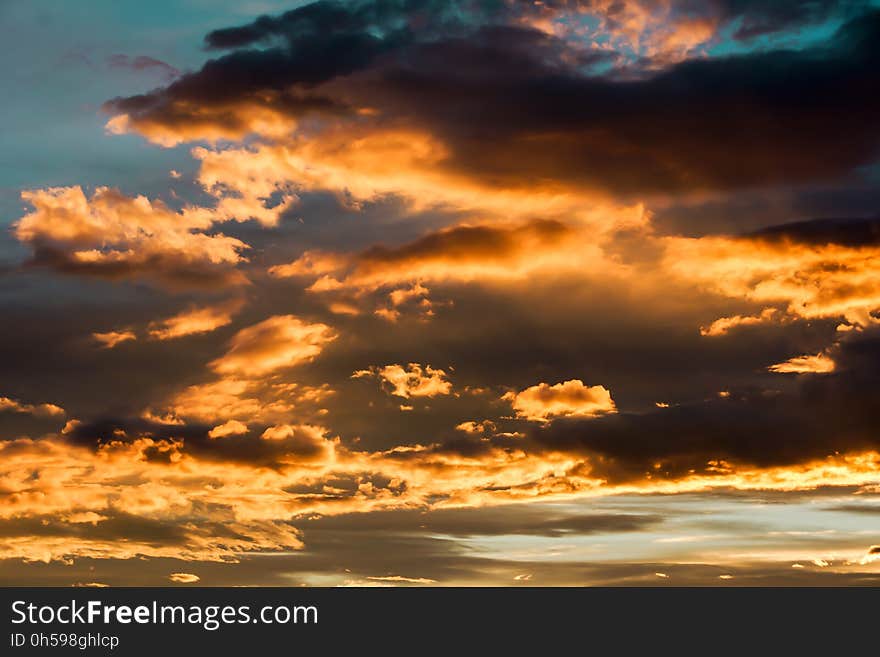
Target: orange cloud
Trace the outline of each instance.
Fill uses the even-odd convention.
[[[768,371],[779,373],[829,373],[835,371],[835,363],[833,359],[824,354],[820,353],[815,355],[806,355],[795,357],[781,363],[775,364],[768,367]]]
[[[575,379],[552,385],[541,383],[516,393],[508,392],[501,398],[510,401],[517,416],[532,421],[546,422],[555,417],[592,417],[616,412],[616,407],[609,391],[602,386],[585,386],[581,380]]]
[[[482,422],[470,421],[466,421],[458,424],[455,428],[457,430],[468,434],[481,435],[485,433],[494,432],[497,428],[494,422],[487,420],[483,420]]]
[[[874,322],[872,315],[880,306],[880,248],[873,246],[854,247],[830,243],[819,245],[745,238],[715,237],[689,238],[672,237],[663,239],[666,249],[664,269],[680,278],[693,282],[719,294],[761,303],[785,304],[785,312],[775,316],[778,321],[784,317],[805,319],[843,318],[853,325],[865,326]]]
[[[641,65],[658,68],[679,62],[694,54],[700,54],[716,37],[721,17],[713,14],[711,7],[704,8],[705,16],[693,17],[677,12],[675,4],[667,0],[651,1],[632,0],[625,2],[614,0],[594,0],[590,2],[541,3],[523,3],[519,7],[521,12],[520,23],[567,40],[572,48],[617,51],[619,59],[639,56]]]
[[[294,383],[274,382],[270,380],[224,377],[218,380],[189,386],[173,395],[166,403],[167,411],[172,415],[204,422],[224,422],[232,419],[244,422],[276,422],[288,417],[295,408],[300,416],[315,414],[319,409],[321,402],[334,392],[329,386],[305,386]]]
[[[208,434],[212,439],[247,433],[250,423],[286,423],[294,411],[302,421],[323,415],[322,402],[334,392],[329,385],[307,386],[279,378],[276,372],[309,361],[318,355],[326,344],[335,339],[336,334],[325,324],[309,324],[292,316],[275,316],[242,330],[231,339],[227,353],[210,363],[210,367],[219,375],[217,379],[188,386],[176,393],[161,406],[158,415],[168,419],[184,418],[217,424]],[[151,417],[158,414],[148,408],[144,413]]]
[[[24,191],[21,197],[35,207],[34,211],[23,216],[14,226],[17,239],[33,246],[37,257],[52,265],[66,270],[115,276],[127,274],[161,278],[183,278],[226,270],[244,260],[241,252],[249,247],[240,240],[220,234],[206,234],[218,218],[206,209],[187,208],[179,212],[172,210],[160,201],[150,201],[145,196],[128,197],[113,189],[100,187],[89,197],[77,186]]]
[[[211,363],[211,368],[218,373],[226,375],[242,375],[247,377],[263,375],[279,369],[286,368],[311,360],[323,351],[324,346],[336,338],[336,334],[329,326],[319,323],[309,324],[292,315],[280,315],[271,317],[257,324],[241,330],[231,340],[226,354]]]
[[[149,439],[140,439],[128,444],[114,443],[93,451],[56,440],[21,440],[0,442],[0,488],[5,494],[0,505],[0,518],[5,524],[5,537],[0,549],[0,558],[20,558],[29,561],[49,561],[73,557],[110,558],[159,557],[217,561],[233,560],[244,551],[264,549],[284,550],[302,547],[298,531],[273,514],[248,512],[243,497],[233,506],[221,491],[232,492],[221,484],[211,509],[199,509],[206,483],[226,481],[222,467],[192,463],[194,471],[177,468],[186,458],[171,459],[156,467],[145,458],[150,450],[163,445]],[[42,528],[37,534],[27,528],[28,518]],[[71,523],[70,518],[82,517],[89,512],[91,521]],[[228,467],[226,473],[244,477],[244,472],[235,473]],[[39,479],[29,475],[40,471]]]
[[[200,161],[199,179],[206,188],[221,188],[245,195],[250,187],[265,190],[294,185],[297,190],[329,190],[337,193],[345,203],[357,205],[390,196],[402,198],[415,210],[442,208],[490,214],[500,219],[540,216],[567,216],[602,232],[645,223],[644,212],[620,212],[607,205],[608,195],[600,191],[585,191],[583,186],[544,182],[523,186],[519,183],[489,184],[456,171],[449,150],[440,139],[422,130],[394,128],[358,120],[350,125],[334,125],[310,136],[291,136],[276,144],[258,144],[250,148],[192,149],[193,156]]]
[[[627,265],[606,255],[591,229],[555,220],[533,220],[515,224],[461,224],[430,233],[412,242],[392,248],[378,246],[353,254],[307,252],[294,262],[269,268],[270,275],[283,278],[296,277],[312,281],[306,290],[334,299],[341,294],[358,296],[388,288],[388,304],[373,311],[388,321],[397,321],[403,312],[411,312],[424,319],[433,315],[436,303],[428,298],[430,283],[511,284],[542,275],[553,277],[594,273],[605,278],[626,277],[632,272]],[[633,213],[642,214],[642,209],[631,209]]]
[[[243,303],[240,299],[216,306],[209,306],[198,308],[191,308],[171,317],[151,323],[149,329],[149,334],[152,339],[161,340],[170,340],[194,334],[210,332],[231,323],[233,317],[241,308]]]
[[[120,331],[113,331],[102,333],[93,333],[92,336],[95,340],[101,344],[103,348],[110,349],[115,347],[123,342],[136,340],[136,334],[130,330],[124,330]]]
[[[757,468],[724,463],[674,479],[651,475],[623,484],[611,484],[594,473],[590,456],[552,452],[533,453],[518,447],[497,448],[487,444],[478,452],[462,454],[432,446],[403,446],[379,452],[350,451],[318,427],[276,425],[262,442],[278,443],[282,457],[272,465],[201,459],[181,449],[183,445],[144,437],[125,442],[111,442],[92,450],[53,439],[0,441],[0,518],[5,524],[0,557],[47,561],[75,557],[107,558],[164,557],[191,560],[231,561],[250,551],[283,551],[303,547],[295,519],[304,517],[399,508],[434,508],[474,506],[627,493],[684,493],[726,488],[791,491],[826,486],[875,486],[880,468],[880,454],[873,452],[837,455],[793,466]],[[175,457],[164,459],[149,458],[158,448]],[[29,522],[39,524],[40,532],[34,533]]]
[[[51,417],[62,416],[66,414],[65,410],[57,405],[48,403],[36,404],[28,404],[6,397],[0,397],[0,412],[11,412],[36,416],[39,417]]]
[[[701,327],[700,331],[701,335],[713,337],[725,335],[731,330],[737,327],[762,324],[772,321],[778,312],[776,308],[765,308],[759,315],[747,315],[749,316],[738,315],[720,318],[714,321],[707,327]]]
[[[115,115],[106,122],[105,129],[111,134],[118,135],[136,132],[158,145],[169,148],[188,141],[202,141],[239,140],[250,134],[259,134],[269,137],[282,137],[296,129],[297,122],[282,111],[272,108],[270,99],[266,98],[266,103],[250,103],[246,101],[234,100],[225,105],[208,108],[200,105],[177,102],[172,111],[185,119],[172,125],[162,120],[156,120],[149,116],[134,116],[124,113]]]
[[[251,417],[260,419],[266,405],[259,394],[259,389],[256,383],[245,379],[226,378],[216,381],[189,386],[174,396],[168,404],[169,410],[175,415],[209,422],[229,418],[247,419]],[[292,409],[292,405],[277,399],[272,402],[276,410],[283,413]]]
[[[226,422],[211,429],[208,434],[209,438],[220,438],[232,435],[239,435],[248,433],[248,426],[244,423],[233,419]]]
[[[406,368],[400,365],[394,364],[357,371],[353,374],[352,378],[375,376],[388,386],[391,394],[404,398],[417,397],[431,397],[450,394],[452,390],[452,384],[446,378],[447,374],[444,370],[432,368],[429,364],[424,367],[417,363],[409,363]]]
[[[315,425],[302,424],[298,425],[283,424],[269,427],[261,434],[261,439],[267,441],[283,441],[290,456],[281,460],[287,463],[301,463],[305,461],[315,462],[324,467],[329,467],[335,462],[336,448],[339,441],[327,439],[328,432],[326,428]]]

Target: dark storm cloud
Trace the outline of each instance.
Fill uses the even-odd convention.
[[[175,522],[166,520],[157,520],[137,515],[127,514],[121,511],[108,509],[109,517],[104,517],[97,522],[88,521],[73,522],[54,516],[43,516],[33,515],[23,518],[7,518],[0,520],[0,538],[9,539],[20,537],[35,536],[47,538],[67,538],[71,539],[84,538],[91,540],[115,540],[123,537],[132,541],[144,541],[155,544],[179,544],[185,542],[188,533]]]
[[[691,236],[703,236],[713,234],[740,234],[765,230],[771,233],[777,232],[782,222],[803,223],[828,220],[816,218],[832,218],[836,221],[855,224],[864,221],[870,223],[875,216],[880,203],[880,188],[868,176],[861,180],[842,180],[834,184],[789,188],[743,190],[727,195],[715,195],[707,199],[671,199],[670,203],[653,208],[652,224],[658,232],[665,234],[681,234]]]
[[[320,32],[331,33],[362,32],[370,28],[399,29],[402,25],[417,26],[430,22],[434,28],[459,26],[461,21],[508,20],[529,15],[536,9],[528,3],[506,3],[490,0],[463,2],[451,0],[383,0],[376,2],[316,2],[290,11],[277,17],[263,16],[244,26],[216,30],[205,37],[205,45],[211,49],[233,49],[283,39],[293,44],[297,38]],[[684,18],[715,18],[723,25],[736,25],[735,39],[746,40],[836,18],[847,18],[865,11],[870,5],[869,0],[777,0],[771,3],[759,0],[711,0],[700,2],[689,0],[673,0],[670,4],[672,20]],[[619,18],[629,8],[640,7],[651,9],[656,4],[649,0],[630,0],[605,6],[600,3],[582,3],[578,8],[600,14],[607,22],[607,27],[612,30],[620,27]],[[572,8],[568,0],[546,0],[540,3],[540,9],[563,12]]]
[[[838,219],[831,218],[797,222],[766,228],[750,234],[751,237],[767,240],[786,240],[813,245],[838,244],[850,247],[858,247],[880,244],[880,218],[844,218]]]
[[[246,463],[251,465],[272,467],[284,462],[310,461],[325,456],[324,445],[315,437],[307,437],[295,432],[283,439],[260,439],[260,435],[269,425],[262,425],[244,434],[213,439],[208,435],[213,425],[191,424],[169,424],[141,418],[102,418],[80,424],[68,430],[64,437],[75,444],[97,448],[108,443],[133,441],[143,437],[151,438],[155,441],[153,445],[145,448],[143,453],[146,460],[161,463],[169,463],[177,451],[183,452],[207,461],[222,461]]]
[[[401,48],[414,39],[405,19],[413,9],[436,15],[449,2],[367,2],[343,3],[324,1],[300,7],[275,18],[264,16],[245,26],[215,30],[205,38],[208,49],[237,50],[209,62],[197,73],[186,75],[165,89],[129,98],[116,98],[106,105],[114,113],[148,114],[151,119],[170,124],[192,120],[199,106],[233,103],[270,91],[280,92],[270,103],[274,109],[296,115],[314,111],[335,111],[345,106],[321,95],[306,95],[287,88],[296,85],[306,88],[368,67],[382,53]],[[235,49],[274,39],[283,43],[269,48],[242,50]],[[234,110],[225,116],[232,126],[235,122]]]
[[[228,130],[243,130],[246,125],[238,111],[242,103],[251,102],[288,116],[301,116],[312,112],[333,113],[348,111],[347,107],[330,98],[291,87],[295,84],[316,84],[357,66],[362,59],[371,59],[378,48],[369,37],[359,41],[339,38],[334,45],[340,50],[332,50],[321,40],[305,56],[291,55],[279,49],[236,52],[206,63],[198,73],[185,75],[164,89],[141,95],[114,99],[105,103],[105,109],[115,114],[123,113],[171,127],[196,125],[218,126]],[[213,110],[209,118],[200,118],[202,107],[209,107]]]
[[[473,175],[515,180],[545,178],[590,184],[625,194],[773,185],[777,183],[835,178],[877,157],[880,135],[876,120],[876,68],[879,58],[880,14],[874,13],[843,27],[830,46],[802,52],[780,51],[725,58],[688,61],[647,79],[627,81],[587,77],[550,67],[533,76],[510,56],[499,70],[461,74],[458,69],[432,72],[424,60],[439,61],[431,49],[458,60],[456,51],[471,51],[467,58],[475,62],[492,62],[492,39],[426,45],[411,56],[408,66],[390,67],[372,79],[402,114],[416,116],[453,145],[454,166]]]
[[[519,185],[534,179],[597,187],[622,194],[737,188],[837,178],[877,158],[880,135],[875,117],[880,110],[875,73],[880,60],[880,12],[864,13],[842,27],[829,44],[800,51],[786,50],[686,61],[648,77],[630,80],[585,75],[568,42],[525,27],[501,25],[497,16],[471,16],[468,21],[443,21],[442,2],[413,15],[409,3],[358,3],[350,8],[319,1],[276,19],[261,19],[252,25],[214,32],[207,39],[212,46],[235,47],[277,36],[285,45],[260,49],[239,49],[207,63],[203,69],[149,94],[109,102],[109,112],[130,114],[134,127],[157,124],[173,128],[213,121],[239,131],[247,128],[242,102],[297,117],[310,110],[350,106],[377,107],[382,121],[423,127],[441,138],[451,149],[448,167],[494,183]],[[340,25],[325,33],[321,27],[331,21]],[[421,24],[414,16],[429,16]]]
[[[199,425],[191,425],[187,426],[172,424],[167,424],[139,418],[103,418],[80,424],[66,434],[69,440],[77,444],[84,445],[97,446],[118,440],[134,439],[140,436],[149,436],[159,440],[168,440],[178,438],[186,441],[197,442],[201,440],[208,440],[207,434],[211,427]]]
[[[133,280],[153,283],[172,290],[213,290],[227,286],[247,285],[248,279],[242,272],[229,267],[208,262],[192,261],[166,254],[157,254],[138,261],[87,262],[77,259],[69,252],[46,243],[36,241],[31,243],[33,254],[22,264],[22,268],[46,268],[62,273],[93,277],[114,281]]]
[[[461,11],[468,11],[474,18],[502,12],[503,4],[494,0],[477,2],[461,2],[457,0],[395,0],[340,2],[331,0],[311,3],[285,13],[278,17],[264,16],[245,26],[215,30],[205,37],[206,47],[213,49],[234,49],[274,39],[283,39],[291,48],[300,47],[304,41],[320,36],[361,35],[371,30],[376,31],[405,33],[408,28],[429,23],[432,30],[437,30],[446,25],[450,28],[461,27]]]
[[[874,330],[841,343],[835,355],[836,371],[832,374],[806,377],[792,392],[756,390],[732,393],[729,397],[637,415],[624,413],[586,422],[559,420],[547,428],[534,431],[531,436],[537,443],[554,449],[587,451],[602,456],[600,469],[613,479],[635,477],[653,471],[659,476],[680,476],[692,469],[705,473],[708,461],[720,460],[763,467],[797,464],[842,452],[878,449],[880,443],[876,431],[876,411],[880,397],[880,334]]]

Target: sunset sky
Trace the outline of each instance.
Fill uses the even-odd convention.
[[[183,0],[1,3],[0,114],[0,583],[31,585],[880,585],[880,1],[842,0],[349,0]]]

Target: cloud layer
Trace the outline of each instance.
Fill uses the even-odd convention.
[[[36,175],[20,194],[24,205],[0,243],[4,322],[0,323],[0,572],[15,582],[228,584],[417,585],[877,583],[879,536],[871,523],[880,491],[880,437],[876,434],[880,363],[880,232],[874,191],[880,153],[876,84],[880,15],[870,3],[641,0],[581,2],[317,1],[210,31],[197,51],[178,40],[197,26],[175,26],[170,51],[98,52],[85,58],[116,97],[91,99],[104,112],[79,176]],[[138,155],[119,167],[118,152]]]

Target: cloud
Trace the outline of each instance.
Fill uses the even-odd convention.
[[[310,324],[292,315],[277,315],[239,331],[231,340],[226,354],[211,363],[211,368],[222,375],[240,375],[251,377],[267,374],[274,371],[310,361],[320,354],[324,347],[336,338],[336,334],[329,326],[319,323]]]
[[[176,573],[171,573],[168,577],[169,580],[175,583],[179,583],[188,584],[195,583],[199,582],[201,578],[197,575],[189,573],[178,572]]]
[[[315,414],[327,398],[335,393],[329,385],[311,386],[288,382],[275,382],[258,378],[252,379],[231,376],[189,386],[175,393],[163,405],[172,415],[209,423],[228,420],[268,422],[283,421],[295,408],[299,415]]]
[[[93,588],[107,588],[110,586],[104,583],[98,582],[78,582],[73,585],[74,587]]]
[[[205,232],[214,222],[208,214],[191,209],[175,212],[160,201],[150,201],[145,196],[128,197],[113,189],[99,186],[89,198],[79,186],[22,192],[22,197],[36,209],[15,223],[15,237],[34,248],[33,263],[49,266],[60,271],[114,278],[132,277],[169,283],[190,284],[217,278],[231,282],[241,282],[242,276],[233,268],[245,259],[240,253],[249,247],[239,239]]]
[[[414,240],[395,247],[375,246],[356,253],[339,253],[308,251],[291,263],[270,267],[269,274],[274,277],[299,279],[310,283],[306,289],[311,293],[333,300],[344,294],[377,305],[376,314],[394,323],[404,314],[425,319],[433,317],[437,308],[430,296],[429,284],[468,284],[490,286],[510,286],[539,277],[583,276],[594,274],[609,280],[628,276],[630,272],[626,265],[605,253],[597,236],[620,225],[638,226],[643,223],[646,215],[642,207],[616,209],[598,208],[586,223],[539,219],[512,224],[460,224],[434,231]],[[385,298],[369,298],[376,292],[386,292]]]
[[[612,480],[625,480],[631,477],[675,477],[688,472],[740,473],[744,468],[786,467],[793,472],[808,462],[831,458],[838,453],[850,454],[877,451],[878,443],[873,429],[877,379],[876,362],[879,354],[876,329],[841,342],[835,349],[834,371],[818,376],[798,377],[793,386],[784,390],[769,390],[753,387],[732,391],[729,395],[642,413],[623,412],[585,421],[561,419],[529,431],[529,438],[551,449],[566,451],[580,450],[593,455],[597,475],[601,470]]]
[[[518,392],[508,392],[501,398],[510,401],[517,416],[531,421],[546,422],[555,417],[594,417],[609,413],[615,413],[617,409],[609,391],[603,386],[585,386],[581,380],[575,379],[552,385],[541,383]]]
[[[734,189],[837,178],[873,161],[880,137],[873,118],[878,108],[869,88],[877,57],[878,14],[864,6],[847,15],[824,4],[822,12],[770,12],[754,4],[721,12],[663,11],[668,3],[651,5],[673,20],[659,23],[647,3],[598,5],[604,29],[629,62],[648,61],[647,69],[626,76],[627,67],[600,73],[588,63],[609,60],[598,42],[591,51],[576,47],[583,33],[566,39],[565,22],[529,22],[530,11],[473,6],[458,15],[444,2],[422,9],[419,29],[411,28],[407,4],[391,10],[378,3],[361,2],[349,7],[319,1],[280,16],[211,33],[208,43],[227,52],[164,88],[146,94],[109,101],[111,130],[134,130],[163,145],[196,140],[240,139],[255,134],[280,145],[255,148],[285,166],[287,181],[316,181],[321,189],[350,190],[357,197],[375,193],[377,181],[419,200],[447,187],[449,200],[460,206],[482,195],[491,201],[493,187],[528,204],[528,194],[516,194],[523,180],[539,181],[541,189],[624,195]],[[827,42],[802,48],[758,49],[738,55],[709,56],[700,50],[723,24],[732,26],[745,15],[752,17],[751,33],[814,21],[835,14],[847,20]],[[740,161],[731,163],[727,136],[736,134]],[[806,158],[804,152],[826,152],[826,158]],[[301,131],[308,140],[290,136]]]
[[[495,423],[489,420],[485,420],[481,422],[471,421],[466,421],[458,424],[455,428],[457,430],[469,434],[474,434],[478,435],[495,431],[497,427]]]
[[[820,353],[815,355],[808,355],[793,357],[784,362],[772,365],[767,370],[777,373],[829,373],[834,371],[835,367],[834,360],[825,354]]]
[[[139,440],[134,443],[109,445],[90,456],[90,451],[68,443],[24,440],[0,442],[3,459],[0,477],[8,490],[17,493],[0,505],[0,532],[4,536],[0,557],[48,562],[73,557],[104,559],[128,559],[140,556],[192,560],[222,561],[235,560],[242,552],[264,549],[297,549],[302,545],[297,531],[282,520],[267,520],[266,514],[250,514],[239,506],[237,512],[219,495],[211,508],[203,507],[198,499],[199,485],[187,475],[176,483],[162,480],[161,471],[171,475],[171,470],[155,469],[144,457],[156,444],[149,440]],[[102,518],[93,523],[71,523],[65,519],[69,514],[93,511]],[[199,466],[200,476],[222,477],[220,469],[212,473]],[[41,472],[39,477],[30,477],[32,472]],[[186,500],[187,492],[196,496]]]
[[[436,580],[422,577],[409,577],[397,575],[392,575],[388,576],[371,576],[366,578],[369,580],[383,582],[424,585],[429,584],[437,584]]]
[[[284,445],[285,454],[284,458],[287,463],[294,459],[298,462],[307,461],[314,461],[323,466],[331,465],[334,461],[337,442],[327,439],[328,429],[314,425],[293,425],[285,424],[268,427],[261,435],[262,441],[269,441],[278,442]]]
[[[725,335],[732,329],[742,326],[752,326],[766,323],[772,321],[778,310],[775,308],[766,308],[758,315],[737,315],[729,317],[723,317],[713,321],[708,327],[701,327],[700,335],[714,337]]]
[[[814,219],[771,226],[751,233],[750,237],[766,241],[787,242],[817,246],[836,244],[854,248],[880,245],[880,218],[843,218],[841,219]]]
[[[192,154],[199,162],[199,181],[207,188],[220,188],[243,194],[254,188],[267,190],[291,187],[299,192],[332,191],[343,205],[355,208],[389,199],[402,199],[412,211],[441,210],[478,213],[505,220],[567,215],[600,231],[613,229],[614,213],[600,211],[610,205],[605,194],[588,190],[581,186],[546,182],[525,188],[517,181],[489,184],[478,177],[455,170],[447,147],[430,133],[414,128],[371,127],[359,123],[335,125],[318,134],[298,135],[243,147],[194,148]],[[621,223],[633,221],[627,214],[620,214]]]
[[[63,416],[67,413],[64,409],[54,404],[47,403],[37,404],[27,404],[8,397],[0,397],[0,412],[8,412],[31,415],[39,417],[52,417]]]
[[[242,422],[233,419],[215,427],[208,432],[208,438],[222,438],[228,436],[246,434],[249,430],[247,425]]]
[[[824,377],[805,377],[795,392],[772,395],[736,392],[729,397],[642,413],[606,413],[592,417],[601,386],[586,387],[582,382],[535,386],[510,395],[510,403],[529,402],[519,410],[553,422],[539,422],[513,441],[482,422],[484,433],[431,444],[402,444],[386,449],[361,450],[319,425],[292,422],[290,410],[280,422],[257,421],[245,415],[254,432],[210,439],[210,425],[166,424],[150,420],[80,424],[59,439],[6,441],[0,444],[0,484],[8,493],[0,507],[4,536],[2,556],[46,560],[93,556],[127,558],[142,556],[218,561],[237,559],[247,552],[299,549],[304,518],[390,509],[446,509],[624,493],[674,493],[713,490],[792,491],[838,486],[866,487],[875,484],[880,461],[872,431],[877,350],[875,332],[866,330],[841,343],[835,356],[839,369]],[[558,520],[543,513],[544,526],[536,521],[498,531],[553,536],[623,527],[625,523],[602,519]],[[238,400],[251,385],[256,408],[261,413],[268,390],[306,397],[309,390],[272,381],[251,381],[231,393]],[[452,522],[437,527],[461,536],[493,531],[484,518],[471,528]],[[223,413],[225,400],[207,413]]]
[[[274,266],[269,272],[279,278],[318,271],[324,275],[340,272],[344,275],[338,284],[349,287],[371,287],[410,281],[463,280],[494,277],[509,278],[522,276],[543,264],[541,256],[551,259],[566,252],[567,243],[575,231],[563,224],[555,221],[537,221],[520,227],[462,226],[445,229],[396,248],[374,247],[358,255],[346,258],[339,254],[322,254],[308,253],[289,265]],[[329,263],[339,263],[341,267],[333,271],[328,271]],[[319,291],[328,279],[323,277],[314,288]],[[322,263],[320,269],[315,266],[316,261]]]
[[[714,581],[732,571],[738,582],[756,582],[733,566],[681,565],[693,552],[615,564],[564,563],[566,537],[652,530],[665,523],[643,495],[710,492],[700,506],[738,495],[786,501],[825,492],[876,494],[880,455],[876,431],[880,241],[877,220],[822,219],[718,236],[712,210],[732,192],[757,197],[839,192],[840,181],[867,186],[880,143],[873,86],[878,62],[878,15],[855,3],[661,2],[319,2],[207,35],[211,60],[145,94],[109,101],[110,133],[135,132],[164,147],[194,141],[195,176],[176,174],[164,201],[110,189],[48,188],[24,192],[30,206],[11,233],[31,254],[30,265],[109,279],[214,288],[214,296],[184,306],[136,285],[92,296],[91,283],[64,281],[43,304],[45,276],[24,276],[2,340],[19,396],[59,399],[73,418],[57,436],[28,415],[61,416],[61,407],[0,398],[5,440],[0,440],[0,558],[43,561],[100,560],[98,573],[76,570],[77,581],[127,581],[111,576],[117,560],[138,559],[138,577],[215,579],[221,564],[242,560],[239,571],[286,582],[328,583],[344,563],[352,582],[413,583],[495,581],[648,583]],[[651,216],[685,204],[706,220],[678,236]],[[217,302],[217,289],[250,282],[248,320],[232,327],[242,301]],[[160,61],[120,56],[110,64],[171,75]],[[583,511],[584,499],[613,496],[627,512]],[[866,556],[861,542],[824,570],[829,575]],[[109,355],[82,344],[87,334],[106,348],[137,341]],[[256,565],[244,555],[274,553],[273,565]],[[509,549],[511,535],[534,544],[516,555]],[[787,544],[761,527],[760,544]],[[585,370],[602,386],[566,378]],[[533,559],[552,541],[552,564]],[[799,551],[805,567],[825,550]],[[730,225],[762,225],[750,215]],[[779,378],[779,372],[824,374]],[[658,540],[657,550],[684,549]]]
[[[449,395],[452,391],[452,383],[446,379],[447,374],[444,370],[433,368],[429,365],[423,366],[418,363],[409,363],[406,367],[394,364],[356,371],[351,378],[378,377],[392,394],[403,398],[420,397],[434,397],[440,395]]]
[[[470,451],[448,445],[401,447],[380,452],[353,452],[317,429],[276,427],[274,438],[241,443],[234,449],[272,448],[272,460],[216,459],[214,451],[232,443],[214,440],[208,450],[193,449],[189,437],[173,441],[143,436],[131,439],[115,438],[94,447],[53,440],[22,440],[0,442],[0,480],[9,494],[0,505],[0,557],[47,561],[73,557],[132,558],[139,556],[208,561],[234,561],[249,552],[302,549],[301,528],[310,517],[406,508],[414,510],[493,506],[518,501],[544,501],[632,492],[689,492],[735,487],[742,490],[802,490],[822,486],[870,486],[876,479],[880,458],[877,453],[841,455],[790,466],[722,468],[711,471],[648,476],[617,482],[609,479],[604,462],[581,454],[494,447],[478,440]],[[468,525],[437,515],[435,529],[461,536],[503,533],[557,536],[608,531],[634,531],[655,521],[646,518],[589,516],[566,518],[535,512],[527,522],[482,522],[476,515]],[[70,522],[70,518],[90,513],[90,522]]]
[[[159,340],[170,340],[194,334],[210,332],[231,323],[233,317],[241,308],[244,303],[240,300],[236,300],[223,304],[214,306],[196,307],[191,308],[168,318],[150,323],[149,334],[152,339]]]
[[[568,39],[572,44],[587,43],[595,47],[599,42],[615,50],[620,65],[661,68],[689,57],[707,57],[707,47],[723,40],[725,33],[733,32],[733,40],[744,42],[760,37],[785,37],[788,30],[797,30],[867,9],[867,2],[857,2],[843,7],[833,0],[806,3],[799,0],[784,0],[772,4],[737,0],[720,0],[696,4],[686,0],[661,2],[634,0],[623,3],[606,0],[583,3],[574,3],[549,0],[539,4],[525,3],[517,9],[521,22],[541,30]]]
[[[700,285],[716,293],[757,303],[785,304],[784,312],[772,316],[778,321],[787,318],[807,319],[841,318],[854,325],[865,326],[875,322],[871,314],[880,308],[880,247],[873,245],[852,246],[835,243],[814,244],[786,239],[764,239],[760,237],[728,237],[711,236],[698,238],[671,237],[663,239],[666,252],[664,269],[673,275]]]
[[[100,343],[103,348],[111,349],[124,342],[136,340],[137,338],[136,334],[130,330],[123,330],[119,331],[113,331],[101,333],[93,333],[92,336],[96,341]]]

